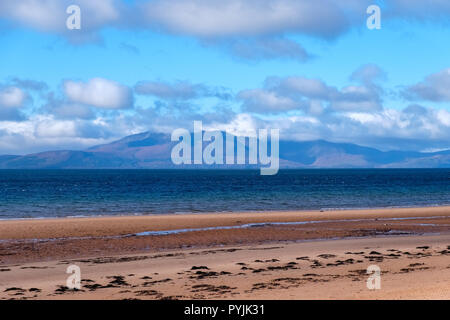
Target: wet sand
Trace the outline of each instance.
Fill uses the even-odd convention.
[[[429,207],[425,208],[406,208],[349,210],[323,211],[282,211],[242,213],[198,214],[163,215],[106,217],[80,218],[38,219],[12,220],[6,220],[0,221],[0,239],[41,239],[71,237],[88,237],[124,235],[148,231],[214,227],[219,226],[232,226],[250,223],[290,222],[311,221],[360,219],[391,218],[426,217],[440,216],[450,217],[450,207]]]
[[[117,217],[0,221],[0,299],[273,299],[416,299],[421,298],[450,299],[450,207],[435,207],[429,208],[329,211],[248,213],[159,216]],[[73,263],[81,268],[82,284],[80,291],[68,290],[65,286],[67,277],[66,268]],[[367,266],[377,264],[382,272],[381,290],[369,290],[366,286]],[[140,232],[188,229],[200,229],[196,231],[138,236],[132,235]],[[218,227],[223,229],[201,229]]]

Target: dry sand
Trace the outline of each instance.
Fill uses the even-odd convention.
[[[0,299],[161,299],[165,298],[188,299],[450,299],[450,207],[338,211],[332,212],[283,212],[130,217],[119,217],[0,221]],[[248,223],[301,222],[302,221],[322,221],[303,224],[260,225],[248,228],[196,231],[165,235],[115,237],[146,231],[242,225]],[[80,291],[67,290],[65,286],[67,277],[66,268],[73,263],[81,268],[82,286]],[[366,286],[368,265],[378,265],[381,270],[381,290],[369,290]]]

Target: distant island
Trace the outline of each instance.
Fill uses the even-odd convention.
[[[176,142],[171,142],[170,135],[159,133],[146,132],[138,134],[131,135],[110,143],[96,146],[81,151],[67,150],[49,151],[24,155],[0,155],[0,169],[168,169],[185,168],[189,169],[204,168],[214,168],[241,169],[257,167],[250,165],[194,165],[184,166],[174,165],[171,160],[171,151]],[[291,141],[281,140],[279,145],[280,157],[280,168],[420,168],[450,168],[450,150],[429,153],[413,151],[382,151],[372,148],[349,143],[334,143],[323,140],[309,141]]]

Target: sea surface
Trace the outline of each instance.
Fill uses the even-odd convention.
[[[0,170],[0,219],[114,215],[138,215],[186,213],[284,210],[335,209],[360,208],[406,207],[450,205],[450,169],[319,169],[315,170],[280,170],[276,176],[261,176],[259,170]]]

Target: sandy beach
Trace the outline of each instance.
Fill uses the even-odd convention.
[[[418,208],[327,211],[269,212],[107,217],[22,220],[0,220],[0,299],[450,299],[450,207]],[[81,271],[81,289],[76,291],[66,288],[67,268],[71,265],[78,265]],[[366,271],[370,265],[377,265],[381,271],[381,289],[369,290],[365,284],[369,276]]]

